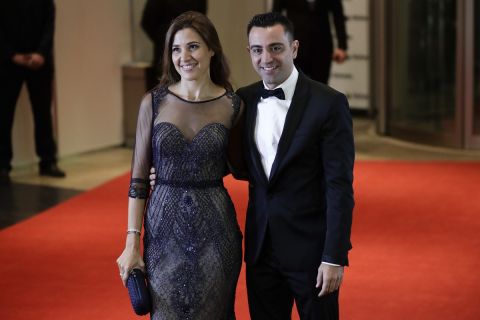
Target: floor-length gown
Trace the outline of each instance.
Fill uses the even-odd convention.
[[[194,102],[184,100],[163,86],[152,89],[151,98],[145,99],[139,111],[136,143],[132,167],[132,183],[134,191],[137,183],[145,181],[151,163],[155,167],[157,176],[156,185],[148,199],[144,220],[145,235],[144,240],[144,257],[149,285],[153,301],[152,319],[211,320],[234,319],[234,298],[237,281],[241,266],[241,233],[236,219],[235,208],[221,180],[227,171],[227,150],[231,129],[240,112],[241,100],[230,90],[218,97],[204,101]]]

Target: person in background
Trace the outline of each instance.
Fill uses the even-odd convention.
[[[229,79],[229,69],[216,31],[210,20],[202,13],[189,11],[182,14],[175,19],[168,30],[163,58],[163,73],[159,84],[143,97],[139,112],[129,195],[127,239],[125,249],[117,261],[121,279],[125,283],[132,268],[145,269],[153,302],[152,319],[203,319],[229,320],[234,319],[234,299],[242,258],[241,234],[232,200],[223,185],[223,176],[242,164],[241,141],[243,106],[239,97],[233,92]],[[158,173],[156,186],[150,195],[147,187],[149,171],[152,164]],[[143,220],[145,230],[143,259],[140,252],[140,237]]]
[[[302,49],[295,37],[292,23],[278,12],[255,15],[247,26],[248,47],[253,67],[262,80],[236,91],[246,105],[244,139],[244,153],[249,175],[249,200],[246,219],[245,236],[245,254],[247,287],[250,315],[252,320],[290,319],[294,300],[301,319],[334,320],[339,318],[338,296],[344,273],[344,266],[348,266],[348,253],[351,248],[350,237],[354,203],[353,189],[354,142],[350,110],[345,95],[323,84],[309,78],[295,68],[294,60]]]
[[[147,0],[142,16],[141,23],[142,28],[153,43],[153,56],[152,67],[148,70],[147,77],[147,88],[150,89],[154,87],[158,82],[159,77],[162,73],[162,57],[164,49],[165,36],[172,20],[185,11],[195,11],[206,14],[207,10],[207,0]]]
[[[279,12],[284,12],[295,27],[295,33],[301,48],[295,61],[295,65],[303,72],[315,80],[327,84],[329,79],[332,61],[333,60],[338,63],[343,63],[347,57],[347,34],[342,0],[273,0],[273,4],[272,11]],[[330,19],[332,16],[336,37],[337,47],[334,48]]]
[[[57,167],[56,146],[54,138],[51,109],[52,105],[52,89],[54,70],[53,48],[55,13],[54,0],[16,0],[16,1],[0,1],[0,183],[5,184],[10,183],[9,173],[11,169],[11,161],[13,156],[12,143],[12,130],[16,105],[23,83],[26,83],[32,108],[35,130],[35,141],[36,153],[40,159],[39,168],[40,175],[55,177],[65,177],[65,173]]]

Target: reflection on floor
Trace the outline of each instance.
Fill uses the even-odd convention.
[[[14,168],[11,173],[12,184],[8,186],[0,186],[0,229],[4,228],[45,210],[82,192],[93,188],[128,171],[130,167],[132,149],[117,147],[97,151],[61,159],[59,166],[67,172],[67,178],[61,179],[39,176],[36,164],[32,165]],[[128,186],[125,186],[125,193],[127,196]]]
[[[35,185],[20,183],[14,183],[9,186],[0,186],[0,201],[1,205],[0,210],[0,227],[2,228],[16,223],[33,215],[49,208],[78,194],[82,191],[39,185]]]
[[[0,229],[29,217],[84,191],[89,190],[109,180],[126,172],[130,169],[132,150],[127,148],[116,147],[74,156],[62,158],[59,164],[67,173],[67,179],[57,179],[38,176],[36,165],[20,167],[15,167],[11,174],[13,184],[9,187],[0,186]],[[376,135],[373,120],[363,117],[355,117],[354,122],[356,153],[356,160],[412,160],[416,161],[431,160],[480,161],[480,151],[475,151],[440,148],[408,143],[393,139]],[[126,194],[129,186],[125,186]]]

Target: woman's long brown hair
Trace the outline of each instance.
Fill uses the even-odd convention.
[[[202,38],[205,42],[208,48],[214,52],[213,56],[210,63],[210,75],[212,82],[229,90],[233,90],[231,83],[229,81],[230,73],[230,69],[225,57],[223,51],[217,32],[212,22],[204,14],[193,11],[188,11],[183,13],[173,20],[167,32],[165,40],[165,47],[163,55],[162,68],[163,71],[160,80],[160,85],[167,86],[180,81],[181,77],[177,72],[172,61],[172,46],[175,35],[178,31],[186,28],[190,28],[196,31]]]

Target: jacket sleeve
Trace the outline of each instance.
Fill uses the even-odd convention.
[[[354,144],[353,136],[352,121],[347,99],[343,94],[338,94],[333,101],[329,111],[328,117],[322,131],[322,158],[325,176],[327,207],[326,217],[327,221],[327,229],[324,250],[321,261],[342,265],[348,265],[348,252],[351,248],[350,238],[352,221],[352,214],[354,205],[353,190]]]
[[[345,50],[349,49],[348,48],[347,41],[346,20],[342,3],[342,0],[330,0],[330,10],[333,16],[333,21],[335,28],[338,46],[338,48]]]
[[[11,46],[7,41],[4,34],[2,29],[0,27],[0,63],[4,62],[5,61],[11,60],[15,52]]]
[[[45,0],[45,17],[44,22],[41,39],[38,47],[37,52],[41,54],[44,58],[51,59],[53,55],[53,44],[55,24],[55,6],[53,0]]]

